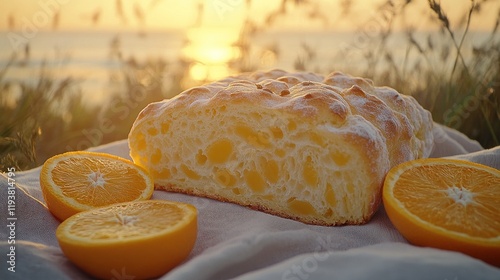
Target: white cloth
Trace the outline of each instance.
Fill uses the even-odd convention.
[[[259,212],[236,205],[203,198],[155,190],[153,198],[187,202],[195,205],[199,213],[199,224],[198,239],[192,252],[185,262],[160,278],[165,280],[184,279],[301,279],[455,279],[500,279],[500,269],[460,253],[409,245],[392,225],[382,206],[368,224],[357,226],[326,227],[309,225]],[[39,184],[40,167],[24,172],[16,172],[16,221],[15,236],[16,272],[8,271],[6,262],[10,247],[7,241],[11,233],[5,225],[1,225],[0,250],[3,259],[0,272],[0,279],[85,279],[89,278],[66,259],[60,250],[54,234],[59,223],[44,206]],[[431,157],[454,156],[482,163],[500,169],[500,147],[484,151],[480,145],[456,131],[436,125],[436,145]],[[90,149],[129,158],[128,143],[124,140]],[[0,211],[3,223],[7,223],[7,173],[0,176],[1,194]],[[134,279],[125,269],[115,279]]]

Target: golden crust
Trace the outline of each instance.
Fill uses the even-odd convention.
[[[302,217],[294,215],[289,212],[283,211],[277,211],[276,209],[267,207],[257,204],[242,204],[237,201],[232,200],[218,194],[214,193],[198,192],[193,189],[188,189],[175,186],[177,185],[168,184],[163,185],[155,185],[155,189],[160,190],[179,193],[212,199],[223,202],[233,203],[254,210],[264,212],[268,214],[278,216],[284,218],[289,219],[308,224],[324,226],[358,225],[364,224],[368,222],[372,215],[367,215],[358,220],[333,221],[325,222],[325,220],[316,218],[317,219],[312,219],[306,220]],[[374,204],[374,210],[378,208],[379,204],[378,202],[375,207]]]
[[[325,77],[311,73],[290,73],[280,70],[247,73],[188,90],[171,99],[148,105],[139,115],[129,135],[129,144],[133,161],[151,171],[158,189],[192,194],[235,203],[272,214],[306,223],[323,225],[358,224],[367,222],[379,206],[383,178],[390,167],[405,161],[428,156],[432,148],[432,120],[429,114],[412,98],[385,87],[375,87],[372,81],[335,72]],[[210,156],[210,148],[221,141],[230,145],[217,152],[228,157]],[[270,168],[279,174],[278,178],[267,172]]]

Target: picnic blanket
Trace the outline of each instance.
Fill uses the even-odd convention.
[[[308,225],[295,221],[278,217],[229,203],[198,197],[155,190],[153,198],[191,203],[198,208],[198,239],[192,252],[186,261],[160,278],[165,280],[184,279],[202,280],[207,279],[362,279],[444,279],[500,279],[500,269],[460,253],[410,245],[393,226],[381,206],[370,222],[364,225],[329,227]],[[55,236],[55,231],[59,223],[45,207],[39,184],[40,167],[27,171],[15,172],[15,228],[9,227],[8,212],[8,178],[6,173],[0,176],[1,219],[0,250],[2,257],[0,279],[91,279],[62,255]],[[451,157],[474,161],[500,169],[500,146],[486,151],[475,141],[452,129],[436,124],[435,129],[435,146],[431,157]],[[126,139],[89,149],[129,158],[129,149]],[[136,279],[124,269],[116,271],[115,279]],[[11,256],[14,250],[15,268],[9,271]]]

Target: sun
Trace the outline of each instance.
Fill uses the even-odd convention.
[[[225,27],[199,27],[189,29],[186,34],[187,39],[187,43],[182,52],[185,60],[189,62],[189,72],[192,79],[200,81],[216,80],[231,74],[229,63],[239,57],[240,53],[239,49],[235,45],[238,39],[238,30]]]

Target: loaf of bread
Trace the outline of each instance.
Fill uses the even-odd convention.
[[[430,113],[422,108],[414,98],[400,94],[392,88],[374,86],[370,80],[358,78],[335,72],[325,77],[311,73],[290,73],[279,70],[244,74],[187,90],[173,98],[148,105],[138,116],[128,137],[131,156],[134,162],[150,171],[158,189],[201,196],[234,203],[272,214],[310,224],[325,225],[360,224],[367,222],[378,208],[382,184],[387,171],[398,163],[428,156],[432,148],[432,119]]]

